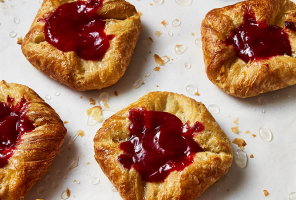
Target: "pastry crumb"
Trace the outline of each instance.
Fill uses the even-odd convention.
[[[69,122],[68,121],[64,121],[63,124],[68,124]]]
[[[106,99],[103,99],[104,107],[109,108],[109,105]]]
[[[67,187],[66,192],[67,197],[70,197],[71,192],[70,191]]]
[[[143,14],[143,13],[139,11],[138,13],[141,17]]]
[[[102,122],[103,121],[103,117],[102,108],[99,106],[94,106],[94,107],[87,109],[86,112],[87,116],[92,116],[94,119],[95,120],[98,122]],[[104,103],[104,106],[107,107],[107,106],[109,107],[107,103]]]
[[[96,102],[93,98],[89,98],[90,105],[95,105],[96,103]]]
[[[21,37],[17,37],[17,44],[21,45],[23,42],[23,38]]]
[[[89,165],[90,163],[91,162],[87,162],[86,165]]]
[[[154,4],[150,3],[150,7],[151,6]]]
[[[162,33],[161,31],[155,31],[155,35],[156,37],[160,37]]]
[[[254,134],[251,135],[255,138],[257,136]]]
[[[156,85],[156,87],[159,87],[159,85]]]
[[[235,123],[237,126],[238,124],[239,118],[238,118],[232,122]]]
[[[194,36],[194,33],[192,31],[191,35]]]
[[[79,130],[77,133],[77,135],[82,137],[86,135],[85,134],[83,130]]]
[[[167,26],[167,22],[164,20],[160,23],[165,27]]]
[[[199,96],[201,95],[197,92],[196,92],[193,94]]]
[[[240,133],[239,132],[238,126],[234,126],[236,127],[231,127],[232,132],[236,134]]]
[[[116,91],[114,91],[114,95],[117,96],[118,96],[118,92]]]
[[[81,99],[84,97],[80,96],[80,100]]]
[[[236,138],[231,142],[235,144],[242,150],[245,148],[243,147],[247,145],[247,143],[241,138]]]
[[[4,0],[0,0],[1,3],[4,3]]]
[[[158,66],[153,69],[155,71],[159,71],[160,70],[160,66],[159,68]]]
[[[266,198],[269,194],[270,193],[266,190],[263,190],[264,195]]]
[[[250,158],[254,158],[254,155],[252,154],[250,154]]]
[[[247,134],[251,133],[248,129],[245,133]]]
[[[73,182],[76,182],[76,180],[75,178]]]
[[[156,63],[160,65],[164,65],[164,61],[163,60],[158,54],[154,54],[154,58]]]

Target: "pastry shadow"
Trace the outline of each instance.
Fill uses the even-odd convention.
[[[52,162],[51,167],[35,185],[33,186],[23,200],[36,199],[53,199],[61,195],[63,191],[69,187],[68,181],[66,181],[67,177],[72,176],[72,173],[75,173],[75,166],[79,167],[81,165],[81,161],[78,166],[77,166],[75,161],[81,157],[78,147],[73,140],[73,136],[70,137],[67,133],[65,140],[58,153]]]
[[[231,96],[229,97],[231,98],[238,103],[243,105],[247,107],[251,106],[252,107],[263,107],[276,106],[278,107],[283,105],[284,104],[291,103],[295,101],[296,95],[296,85],[292,85],[282,89],[265,93],[256,96],[243,99]]]
[[[145,38],[148,38],[151,31],[148,26],[142,23],[142,29],[140,35],[129,64],[125,73],[121,79],[115,84],[110,87],[115,89],[120,90],[121,93],[125,93],[130,91],[134,89],[133,86],[136,80],[140,79],[144,79],[145,75],[144,76],[144,71],[149,68],[150,64],[151,65],[149,61],[153,58],[153,54],[150,52],[153,51],[153,43],[149,46],[144,46],[142,42]],[[154,58],[153,61],[154,63]]]

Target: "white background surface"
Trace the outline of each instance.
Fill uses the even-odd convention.
[[[168,91],[183,94],[203,103],[207,106],[214,104],[220,108],[220,114],[212,114],[230,139],[243,138],[247,144],[245,151],[248,156],[248,166],[244,169],[240,169],[234,161],[227,174],[203,193],[197,200],[228,199],[289,199],[289,194],[296,191],[296,175],[295,171],[296,159],[296,125],[295,120],[296,100],[296,86],[246,99],[239,99],[228,95],[219,89],[208,80],[205,72],[201,47],[195,44],[195,40],[200,37],[200,28],[201,22],[207,12],[216,7],[220,7],[238,2],[234,0],[212,0],[208,1],[196,0],[188,7],[180,7],[172,0],[164,0],[163,5],[155,5],[154,0],[129,0],[142,14],[142,32],[129,66],[124,76],[116,85],[99,91],[77,92],[49,78],[37,70],[26,60],[21,51],[20,45],[16,44],[16,38],[10,38],[8,34],[12,31],[17,32],[17,37],[24,37],[28,30],[41,4],[38,0],[4,0],[0,5],[0,79],[26,85],[33,89],[44,99],[46,95],[52,96],[50,100],[46,100],[59,114],[63,121],[70,121],[65,125],[68,130],[63,147],[81,130],[85,131],[85,136],[77,138],[74,143],[68,146],[63,154],[56,157],[52,164],[52,168],[45,175],[30,191],[26,196],[25,200],[33,200],[40,198],[51,200],[58,200],[63,191],[67,188],[72,192],[69,199],[108,200],[121,200],[119,193],[111,191],[112,185],[105,176],[94,159],[93,138],[101,124],[93,126],[87,126],[86,109],[92,107],[89,102],[89,98],[97,99],[102,92],[107,92],[110,96],[110,103],[115,106],[126,106],[152,90]],[[159,72],[152,71],[157,65],[152,58],[154,54],[170,57],[173,61],[161,67]],[[263,125],[269,127],[273,134],[273,141],[264,143],[259,137],[259,128]],[[200,96],[191,95],[187,93],[185,88],[189,83],[197,86]],[[185,44],[189,48],[181,55],[176,55],[173,48],[177,44]],[[71,160],[79,155],[79,165],[69,172],[65,171]],[[232,122],[239,117],[239,135],[234,134],[230,128],[237,125]],[[146,83],[136,90],[132,88],[133,83],[140,78]],[[154,41],[151,46],[144,46],[141,41],[150,36]],[[180,19],[182,27],[173,27],[171,22],[175,19]],[[91,184],[94,178],[100,178],[100,183],[96,185]],[[259,97],[265,99],[265,104],[260,105],[258,101]],[[15,24],[13,20],[17,16],[20,20],[20,24]],[[267,198],[263,194],[263,190],[268,190],[270,194]],[[162,35],[158,37],[154,36],[155,31],[161,31]],[[164,19],[169,23],[166,28],[161,23]],[[184,63],[192,64],[190,69],[185,68]],[[104,117],[110,116],[113,112],[104,112]],[[168,35],[168,31],[174,32],[172,37]],[[40,193],[40,187],[44,187],[44,192]],[[51,188],[54,183],[59,185],[55,188]],[[152,74],[148,77],[144,77],[148,72]],[[118,96],[114,96],[114,91],[118,91]],[[237,149],[237,145],[232,145],[233,149]],[[250,154],[254,154],[254,158],[249,158]],[[248,129],[251,134],[245,134]],[[257,134],[255,139],[252,134]],[[61,93],[57,97],[56,93]]]

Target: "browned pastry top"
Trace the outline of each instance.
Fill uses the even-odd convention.
[[[64,136],[66,135],[66,130],[57,113],[46,103],[31,89],[26,86],[13,83],[7,83],[4,81],[0,81],[0,102],[7,102],[7,96],[14,99],[14,104],[16,104],[23,98],[28,102],[28,106],[24,112],[35,127],[33,131],[25,133],[21,136],[12,156],[8,161],[7,165],[0,169],[0,200],[18,200],[26,194],[30,189],[49,169],[51,163],[58,151],[64,140]]]
[[[101,128],[97,133],[94,139],[95,158],[108,178],[117,189],[123,199],[136,200],[151,200],[160,199],[164,200],[173,199],[181,199],[192,200],[198,196],[211,185],[218,180],[220,176],[226,173],[232,162],[232,150],[230,142],[226,135],[203,104],[185,96],[168,92],[151,92],[109,118],[104,123]],[[147,182],[143,180],[138,172],[133,167],[129,170],[123,167],[118,160],[118,156],[124,152],[118,146],[129,138],[129,129],[130,121],[128,117],[130,109],[136,109],[143,108],[149,111],[159,111],[171,113],[179,118],[184,125],[187,121],[191,127],[197,121],[202,123],[205,127],[203,131],[193,137],[193,138],[206,152],[200,152],[195,154],[193,163],[186,167],[181,171],[172,171],[169,175],[163,182]]]
[[[259,94],[283,88],[292,85],[296,83],[296,61],[295,57],[296,41],[296,32],[285,27],[285,22],[290,22],[294,24],[296,21],[296,4],[289,0],[249,0],[240,2],[236,4],[228,6],[222,8],[214,9],[207,14],[201,25],[201,30],[203,46],[204,60],[208,77],[214,84],[227,93],[237,97],[244,98],[259,95]],[[253,13],[257,21],[265,23],[269,25],[275,25],[284,29],[284,31],[288,36],[292,50],[292,56],[282,55],[274,56],[267,59],[245,62],[238,58],[232,46],[225,43],[226,38],[230,35],[233,30],[240,26],[243,22],[244,12],[247,10]]]
[[[51,45],[45,40],[44,27],[44,23],[41,19],[45,18],[59,6],[66,3],[73,2],[72,0],[44,0],[33,22],[29,31],[24,39],[22,46],[22,51],[25,56],[33,66],[50,77],[76,90],[82,91],[86,90],[101,89],[115,84],[124,74],[129,63],[141,30],[141,25],[140,16],[137,12],[134,6],[124,0],[104,0],[103,4],[97,13],[106,19],[105,34],[115,36],[110,42],[110,47],[102,59],[94,61],[81,59],[75,51],[63,52]]]

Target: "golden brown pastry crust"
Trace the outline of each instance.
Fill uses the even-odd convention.
[[[120,111],[105,121],[101,128],[97,133],[94,139],[95,158],[108,178],[117,189],[123,199],[128,200],[160,200],[176,199],[191,200],[198,196],[211,185],[218,180],[220,176],[226,173],[232,162],[233,155],[231,145],[229,140],[223,131],[203,104],[185,96],[168,92],[151,92],[126,108]],[[129,170],[125,168],[118,162],[117,158],[122,152],[119,147],[120,143],[126,141],[129,137],[129,124],[128,113],[131,108],[144,108],[147,110],[168,112],[178,117],[184,124],[188,121],[191,127],[197,120],[205,125],[205,130],[194,136],[194,140],[198,142],[205,152],[196,153],[193,163],[182,170],[171,172],[164,182],[145,182],[133,167]]]
[[[23,134],[12,156],[9,160],[7,165],[3,168],[0,168],[0,200],[18,200],[27,193],[30,189],[49,169],[51,163],[63,142],[66,130],[57,113],[47,104],[31,89],[25,86],[13,83],[8,84],[4,81],[0,81],[0,102],[7,102],[7,96],[14,99],[14,104],[18,103],[23,96],[29,104],[29,105],[25,112],[28,117],[35,127],[33,131]]]
[[[292,49],[292,56],[276,56],[265,60],[255,61],[247,63],[237,57],[235,52],[232,46],[226,46],[225,40],[232,30],[241,25],[243,21],[244,10],[248,9],[254,12],[257,21],[263,21],[269,24],[284,27],[284,21],[296,22],[296,4],[288,0],[249,0],[221,8],[214,9],[208,13],[202,23],[201,28],[202,40],[203,46],[204,60],[208,77],[215,85],[229,94],[242,98],[254,96],[267,92],[279,89],[292,85],[296,83],[296,61],[295,57],[296,41],[296,32],[286,28],[285,31],[288,34]]]
[[[29,31],[25,37],[22,46],[22,51],[25,56],[33,66],[47,75],[61,83],[65,84],[74,89],[82,91],[86,90],[101,89],[113,85],[123,76],[130,61],[134,49],[140,33],[141,27],[140,15],[136,11],[135,7],[124,0],[104,0],[102,7],[98,10],[98,14],[107,18],[105,32],[108,35],[115,35],[114,39],[110,41],[110,47],[102,59],[97,61],[83,60],[73,51],[69,52],[63,52],[46,42],[44,32],[43,34],[44,23],[37,20],[42,19],[59,6],[66,3],[72,2],[72,0],[44,0],[41,7],[34,20]]]

